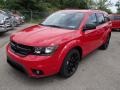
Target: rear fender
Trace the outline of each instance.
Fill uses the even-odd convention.
[[[108,36],[110,35],[111,37],[111,29],[108,29],[103,38],[103,45],[105,43]]]

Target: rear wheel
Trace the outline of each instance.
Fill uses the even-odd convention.
[[[76,49],[72,49],[66,56],[63,63],[60,71],[60,75],[65,78],[67,78],[73,75],[76,71],[78,67],[79,63],[79,62],[81,58],[79,51]]]
[[[112,31],[115,31],[120,32],[120,28],[116,29],[112,29]]]
[[[7,32],[0,32],[0,35],[2,35]]]
[[[106,40],[104,44],[99,48],[102,50],[106,50],[108,48],[110,40],[111,35],[109,35]]]

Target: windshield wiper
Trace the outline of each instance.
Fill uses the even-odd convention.
[[[55,25],[45,25],[47,26],[59,28],[63,28],[63,27]]]
[[[63,28],[63,27],[55,25],[46,25],[41,23],[40,25],[46,26],[59,28]]]

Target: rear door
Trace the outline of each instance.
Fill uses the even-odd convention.
[[[103,13],[96,13],[98,24],[96,28],[97,29],[97,33],[100,46],[101,45],[102,45],[104,41],[105,32],[110,28],[109,25],[109,23],[105,21],[105,18]]]

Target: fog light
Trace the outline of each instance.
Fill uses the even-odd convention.
[[[43,75],[43,72],[40,70],[36,70],[34,69],[32,70],[33,74],[38,75]]]
[[[40,72],[39,69],[38,71],[37,69],[36,74],[38,74],[39,76]]]

